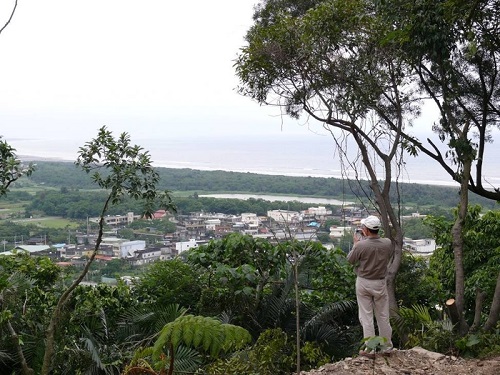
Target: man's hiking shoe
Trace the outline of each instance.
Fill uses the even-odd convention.
[[[392,352],[393,352],[393,348],[392,347],[381,351],[381,353],[382,355],[387,357],[391,356]]]
[[[359,353],[360,356],[366,357],[372,359],[376,358],[375,357],[375,353],[370,351],[364,350],[360,350]]]

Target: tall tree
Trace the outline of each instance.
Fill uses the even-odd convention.
[[[500,189],[484,177],[485,150],[492,140],[491,132],[499,126],[498,54],[500,42],[498,35],[500,6],[499,0],[481,0],[470,2],[459,0],[422,1],[400,0],[343,0],[331,1],[268,0],[262,2],[255,15],[255,24],[247,34],[248,46],[244,47],[235,67],[242,83],[241,92],[264,104],[278,105],[294,118],[303,112],[332,129],[346,131],[355,141],[368,175],[382,218],[389,217],[384,224],[386,231],[392,230],[396,249],[395,267],[400,263],[398,223],[391,218],[391,207],[383,199],[387,191],[384,186],[377,188],[377,177],[370,171],[379,161],[367,163],[368,155],[377,155],[385,168],[385,182],[393,177],[386,163],[403,149],[413,155],[423,153],[435,160],[453,180],[460,184],[459,207],[453,231],[455,282],[455,300],[460,322],[458,326],[462,334],[469,329],[463,317],[464,299],[463,234],[470,191],[491,199],[500,200]],[[439,114],[435,123],[429,125],[437,134],[439,141],[427,139],[427,145],[411,133],[410,120],[421,112],[422,103],[436,106]],[[381,139],[395,141],[389,144],[402,147],[389,149],[385,156],[378,150]],[[491,306],[500,306],[500,284],[495,293],[496,302]],[[367,130],[359,122],[373,119]],[[393,268],[388,280],[391,288]]]
[[[435,160],[452,179],[460,184],[460,201],[455,223],[451,229],[454,254],[455,284],[455,300],[460,322],[459,327],[461,334],[467,333],[468,325],[463,316],[465,302],[464,243],[464,229],[466,225],[470,191],[493,200],[500,200],[500,187],[486,178],[483,170],[487,146],[493,142],[492,131],[499,128],[500,112],[499,68],[500,48],[499,26],[500,4],[499,0],[479,0],[471,2],[460,0],[421,1],[417,2],[404,0],[390,1],[376,0],[378,14],[393,28],[383,41],[399,50],[399,60],[404,62],[415,76],[422,94],[428,97],[428,106],[435,106],[439,114],[435,123],[429,124],[439,137],[437,142],[428,138],[426,144],[407,132],[402,137],[415,147],[415,152],[421,152]],[[496,306],[500,305],[500,283],[495,294]]]
[[[159,179],[159,174],[152,166],[149,154],[139,146],[131,144],[130,137],[127,133],[123,133],[115,139],[113,134],[104,127],[99,130],[97,137],[80,148],[79,155],[75,164],[91,175],[94,182],[102,189],[109,192],[103,204],[99,220],[99,228],[94,248],[81,273],[61,295],[52,313],[51,319],[46,331],[46,345],[43,363],[40,374],[47,375],[51,372],[52,361],[55,351],[55,335],[64,309],[72,293],[85,277],[98,252],[102,241],[105,216],[110,206],[118,204],[128,197],[139,200],[143,203],[143,215],[150,218],[157,208],[170,209],[174,208],[168,191],[161,192],[156,189]]]
[[[392,312],[397,310],[394,281],[401,261],[403,239],[398,206],[391,203],[391,199],[398,196],[398,184],[391,183],[398,178],[404,144],[401,134],[417,109],[413,104],[414,91],[409,83],[408,72],[405,66],[392,58],[393,46],[380,46],[379,41],[386,32],[386,27],[374,15],[375,8],[370,1],[357,0],[301,1],[270,0],[261,2],[254,16],[255,23],[248,32],[246,38],[248,45],[243,47],[236,63],[236,70],[241,82],[240,92],[262,104],[279,106],[293,119],[305,114],[310,119],[320,122],[332,134],[340,154],[347,160],[347,167],[354,173],[357,180],[365,177],[370,182],[371,196],[382,221],[385,235],[393,241],[395,253],[387,278]],[[347,139],[354,141],[356,150],[349,150]]]

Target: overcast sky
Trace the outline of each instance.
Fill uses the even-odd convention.
[[[116,133],[129,132],[133,141],[145,146],[140,140],[151,139],[158,141],[192,137],[256,136],[274,140],[273,148],[281,150],[280,139],[289,134],[304,135],[304,142],[314,141],[322,131],[318,123],[307,124],[282,117],[276,108],[263,107],[236,92],[238,83],[233,65],[240,48],[245,45],[244,37],[252,22],[253,9],[258,0],[189,0],[178,1],[156,0],[20,0],[11,22],[0,35],[0,134],[16,148],[19,155],[33,155],[34,140],[55,140],[74,151],[97,135],[97,130],[104,125]],[[0,28],[6,22],[14,5],[14,0],[0,0]],[[328,140],[314,150],[324,158],[332,158],[332,143]],[[57,153],[53,142],[43,156]]]
[[[202,0],[180,1],[151,0],[21,0],[10,24],[0,36],[0,104],[0,132],[7,140],[21,137],[50,138],[68,138],[68,133],[85,141],[95,136],[99,127],[105,125],[117,132],[127,131],[135,138],[214,134],[269,134],[307,132],[305,128],[290,120],[283,128],[277,109],[263,108],[251,100],[236,93],[235,89],[238,83],[233,66],[238,51],[244,44],[244,35],[252,23],[253,8],[257,0]],[[1,26],[7,20],[13,5],[14,0],[1,0],[0,5]]]

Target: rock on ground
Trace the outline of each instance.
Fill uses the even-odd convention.
[[[302,375],[367,375],[371,374],[384,375],[439,375],[443,374],[460,375],[500,375],[500,357],[492,358],[484,360],[474,359],[463,359],[428,351],[417,347],[409,350],[394,350],[389,357],[377,355],[375,359],[370,359],[365,357],[347,358],[342,361],[331,364],[324,365],[318,369],[299,373]]]

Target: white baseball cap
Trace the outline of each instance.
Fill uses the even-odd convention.
[[[369,229],[373,230],[377,230],[380,228],[381,224],[381,223],[378,217],[371,215],[373,216],[368,216],[367,218],[363,219],[360,221],[362,225],[363,225]]]

